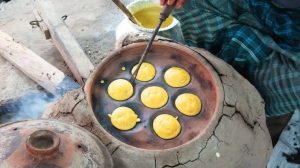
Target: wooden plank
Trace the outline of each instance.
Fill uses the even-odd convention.
[[[84,81],[88,78],[91,72],[93,71],[94,67],[74,37],[69,30],[66,25],[62,20],[60,16],[57,15],[53,5],[51,1],[47,0],[37,0],[36,5],[38,12],[43,20],[46,24],[49,30],[54,44],[57,48],[61,54],[63,58],[69,67],[77,81],[80,85],[84,85]]]
[[[0,55],[6,59],[38,84],[54,95],[56,95],[57,87],[61,83],[62,83],[65,77],[64,73],[55,67],[27,48],[20,44],[14,41],[12,37],[5,33],[0,31]]]

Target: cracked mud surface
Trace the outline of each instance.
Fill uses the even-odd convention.
[[[223,99],[218,114],[203,136],[197,138],[179,147],[169,149],[160,151],[143,150],[129,146],[117,140],[110,135],[100,126],[89,108],[85,99],[83,90],[79,89],[68,93],[63,99],[55,104],[45,113],[44,117],[49,118],[55,118],[61,120],[78,124],[96,135],[106,146],[109,150],[113,158],[116,167],[135,167],[144,168],[153,167],[157,168],[184,167],[202,167],[206,168],[217,167],[244,167],[265,167],[269,158],[272,149],[271,140],[265,122],[264,102],[255,88],[229,65],[202,49],[194,49],[212,66],[220,80],[220,86],[223,90]]]

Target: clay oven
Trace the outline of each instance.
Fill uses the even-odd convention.
[[[272,149],[271,140],[265,122],[264,102],[254,87],[245,79],[235,71],[232,67],[203,49],[193,49],[168,41],[157,41],[154,45],[148,59],[157,69],[156,77],[151,82],[143,83],[136,83],[134,96],[123,102],[112,101],[105,92],[106,84],[117,78],[130,78],[130,73],[120,68],[130,69],[135,65],[146,44],[145,42],[135,43],[128,45],[117,50],[107,57],[95,70],[86,84],[84,92],[80,89],[70,92],[59,102],[53,105],[51,110],[46,113],[44,117],[73,122],[85,128],[97,136],[104,143],[111,154],[116,167],[196,167],[220,167],[226,165],[226,167],[265,167]],[[176,138],[168,140],[161,139],[153,132],[152,125],[153,118],[162,112],[178,116],[182,129],[180,133]],[[112,126],[107,115],[115,108],[122,105],[131,106],[137,113],[142,120],[131,131],[119,131]],[[144,87],[152,84],[164,87],[169,95],[168,103],[160,109],[155,110],[144,107],[140,102],[139,98],[140,92]],[[185,116],[179,113],[174,106],[174,97],[183,92],[191,92],[197,94],[203,102],[200,114],[194,117]],[[179,66],[184,68],[191,74],[192,80],[186,87],[179,89],[170,88],[166,85],[161,77],[165,70],[171,66]],[[104,79],[104,84],[99,83]]]

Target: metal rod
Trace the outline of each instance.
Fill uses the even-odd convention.
[[[139,61],[138,65],[136,69],[132,75],[130,81],[133,85],[136,78],[138,72],[142,64],[142,63],[145,59],[149,51],[156,36],[161,26],[164,21],[165,20],[160,19],[160,21],[153,34],[150,40],[147,45],[146,49],[144,51],[142,56]]]
[[[158,24],[154,32],[153,33],[151,38],[147,45],[145,50],[144,50],[143,54],[140,59],[136,69],[132,75],[130,81],[133,86],[135,81],[135,80],[137,76],[139,70],[149,51],[156,36],[157,35],[160,28],[163,22],[168,18],[172,11],[177,1],[178,0],[175,0],[173,4],[172,5],[168,5],[166,4],[162,9],[160,13],[159,23]]]
[[[130,20],[134,23],[138,25],[140,25],[140,24],[137,20],[132,14],[120,0],[112,0],[119,8],[129,19]]]

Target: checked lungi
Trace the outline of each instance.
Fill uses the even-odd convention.
[[[266,105],[266,112],[267,116],[278,116],[289,113],[300,107],[300,9],[296,8],[292,9],[282,8],[268,0],[187,0],[187,3],[180,9],[175,11],[173,14],[180,22],[186,44],[191,46],[204,48],[208,50],[231,65],[253,84],[258,90],[265,101]]]

